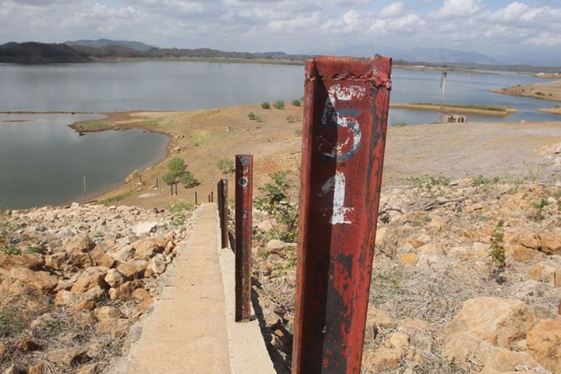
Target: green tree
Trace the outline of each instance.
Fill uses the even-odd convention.
[[[260,198],[256,199],[256,207],[260,210],[266,212],[273,226],[273,232],[275,237],[287,242],[295,242],[297,238],[298,210],[298,205],[292,201],[292,197],[297,195],[296,190],[296,186],[287,179],[288,171],[279,171],[269,174],[274,183],[269,183],[259,189],[264,195]]]
[[[176,183],[177,183],[177,179],[175,175],[171,172],[168,171],[165,175],[164,173],[163,179],[164,183],[165,183],[170,186],[170,193],[172,197],[173,195],[173,188]]]
[[[175,177],[179,177],[184,173],[186,169],[186,164],[185,166],[184,160],[177,156],[174,156],[168,163],[168,168],[169,172],[173,174]]]
[[[191,172],[186,171],[182,174],[180,178],[180,182],[184,185],[185,188],[189,189],[199,185],[200,183],[197,178],[195,178]]]
[[[164,182],[168,185],[170,185],[171,195],[173,195],[174,185],[177,192],[177,184],[181,182],[186,188],[191,188],[199,184],[199,182],[191,173],[186,170],[187,167],[183,159],[175,155],[168,163],[168,171],[163,177]]]

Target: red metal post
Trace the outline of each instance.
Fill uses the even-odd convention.
[[[228,234],[228,215],[229,211],[228,206],[228,179],[221,179],[218,183],[217,200],[219,209],[219,213],[221,232],[221,245],[223,249],[229,247]]]
[[[381,183],[389,102],[391,59],[377,55],[369,61],[338,57],[318,57],[306,61],[303,144],[301,176],[300,218],[295,321],[292,372],[300,374],[327,373],[360,373],[365,323],[368,303]]]
[[[236,322],[243,321],[249,321],[251,316],[251,305],[250,301],[251,283],[251,257],[252,235],[252,201],[253,167],[253,157],[250,155],[236,155],[236,170],[235,174],[236,178],[236,209],[235,216],[236,220],[235,227],[235,263],[236,267],[235,272],[235,287],[236,295],[235,318]]]

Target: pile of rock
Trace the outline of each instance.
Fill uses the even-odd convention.
[[[437,373],[506,372],[561,373],[561,190],[556,186],[516,183],[500,183],[480,177],[450,183],[444,179],[430,178],[415,181],[413,185],[384,191],[381,203],[363,359],[363,371],[370,373]],[[294,293],[293,247],[271,242],[255,249],[257,290],[260,294],[266,322],[270,325],[270,344],[284,360],[285,368],[290,366],[291,335],[293,323],[293,304],[277,305],[279,298],[290,300]]]
[[[163,211],[146,211],[135,207],[88,205],[73,204],[64,208],[48,207],[26,211],[12,211],[2,216],[5,238],[0,257],[0,370],[12,373],[25,372],[33,373],[64,372],[97,373],[106,368],[114,357],[120,355],[124,339],[131,325],[141,317],[157,295],[157,277],[163,273],[176,254],[176,245],[188,235],[189,224],[175,226],[176,217]],[[8,328],[16,322],[18,329]]]

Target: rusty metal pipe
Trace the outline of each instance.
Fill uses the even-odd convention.
[[[300,212],[295,322],[292,372],[298,374],[331,373],[360,373],[365,322],[368,303],[381,184],[389,102],[391,59],[377,55],[368,61],[338,57],[319,57],[307,60],[306,65],[301,181]]]
[[[249,155],[236,155],[236,185],[235,189],[236,193],[236,209],[235,216],[236,220],[235,229],[235,267],[235,288],[236,294],[235,317],[236,322],[242,322],[249,321],[251,316],[251,302],[250,298],[251,286],[251,257],[252,235],[252,196],[253,174],[253,156]]]

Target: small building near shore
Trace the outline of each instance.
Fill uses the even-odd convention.
[[[467,122],[467,117],[466,115],[450,114],[446,114],[445,119],[445,123],[463,123]]]

